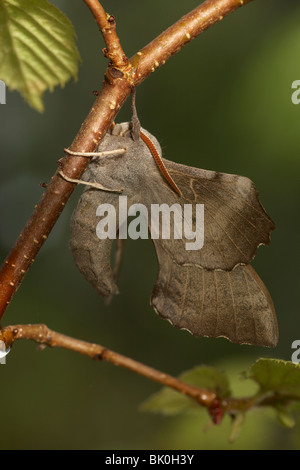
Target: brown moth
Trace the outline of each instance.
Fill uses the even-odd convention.
[[[176,327],[187,330],[196,336],[225,337],[235,343],[274,347],[278,340],[278,327],[272,300],[264,284],[249,264],[256,254],[258,245],[270,243],[270,233],[274,228],[274,224],[260,203],[258,193],[253,183],[246,177],[193,168],[162,159],[169,174],[182,194],[177,194],[159,171],[148,147],[142,139],[132,139],[129,122],[116,125],[105,137],[97,151],[113,150],[126,147],[124,155],[112,155],[104,159],[93,158],[83,176],[85,182],[97,182],[112,191],[110,192],[88,187],[84,190],[72,218],[70,246],[76,263],[82,274],[102,296],[107,297],[119,292],[109,263],[113,239],[100,240],[95,232],[99,219],[95,213],[100,204],[111,204],[116,208],[117,228],[119,222],[118,217],[119,193],[113,191],[123,188],[122,196],[127,196],[128,205],[143,204],[150,211],[153,204],[178,205],[183,208],[188,204],[204,204],[204,246],[199,250],[187,250],[185,235],[180,239],[173,238],[175,217],[170,218],[170,239],[153,239],[157,255],[159,269],[158,276],[151,295],[151,304],[157,313]],[[155,137],[142,128],[143,133],[149,138],[161,157],[161,148]]]

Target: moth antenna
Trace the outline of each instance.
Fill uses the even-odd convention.
[[[147,146],[153,157],[160,171],[164,177],[179,196],[183,196],[180,190],[175,182],[169,173],[162,160],[159,154],[150,138],[147,136],[141,131],[140,132],[140,136],[141,138]]]
[[[132,99],[131,103],[132,113],[131,127],[132,131],[132,137],[134,141],[138,141],[140,137],[147,146],[153,157],[160,171],[164,177],[175,191],[178,195],[183,196],[180,190],[169,173],[164,164],[160,156],[150,138],[144,134],[141,130],[140,122],[137,115],[136,104],[136,88],[132,88]]]
[[[140,122],[138,118],[136,107],[136,90],[135,86],[132,90],[132,99],[131,104],[132,114],[131,125],[132,137],[135,142],[137,142],[140,138],[140,131],[141,127]]]

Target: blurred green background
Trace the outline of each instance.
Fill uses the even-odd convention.
[[[291,343],[300,336],[299,281],[299,191],[300,107],[291,103],[292,81],[300,79],[300,6],[298,0],[260,0],[247,5],[214,26],[187,46],[147,79],[137,91],[138,112],[142,125],[160,140],[166,158],[189,165],[248,176],[255,182],[266,210],[276,223],[271,245],[260,249],[253,265],[267,286],[273,298],[279,322],[280,340],[276,349],[234,345],[223,339],[198,339],[160,319],[149,306],[149,297],[157,272],[156,257],[151,241],[128,241],[119,284],[121,293],[109,308],[77,270],[68,247],[69,219],[83,188],[77,188],[60,219],[29,272],[3,318],[3,325],[41,322],[58,331],[100,344],[174,375],[200,364],[215,365],[228,373],[236,394],[252,392],[237,376],[259,357],[274,357],[291,360]],[[227,442],[229,422],[227,418],[222,426],[203,431],[208,419],[206,412],[192,417],[165,418],[140,412],[138,407],[150,394],[160,389],[157,384],[106,363],[97,363],[68,351],[46,349],[38,353],[35,343],[23,341],[16,344],[0,369],[1,424],[0,449],[299,449],[300,423],[292,430],[281,429],[272,412],[255,411],[249,416],[240,436],[233,445]],[[103,42],[91,14],[82,2],[57,0],[52,2],[66,13],[75,25],[78,46],[82,59],[79,71],[79,80],[45,95],[46,112],[42,115],[29,108],[17,92],[7,93],[7,104],[0,107],[1,176],[0,195],[0,252],[3,260],[43,191],[39,183],[50,179],[64,148],[71,143],[94,100],[92,91],[100,87],[106,62],[101,53]],[[103,6],[117,18],[117,27],[124,49],[129,57],[166,28],[198,4],[197,0],[103,1]],[[118,117],[118,121],[130,120],[130,106],[127,102]]]

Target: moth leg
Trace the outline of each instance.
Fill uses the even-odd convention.
[[[123,260],[124,250],[125,241],[124,239],[120,239],[117,235],[116,242],[116,249],[114,263],[113,272],[112,270],[114,281],[117,282],[121,268]],[[110,305],[113,297],[112,293],[105,301],[106,305]]]
[[[79,156],[91,158],[89,157],[99,157],[102,159],[108,156],[119,156],[123,155],[126,151],[126,149],[124,148],[113,150],[98,152],[74,152],[66,148],[63,150],[70,155],[75,156]]]
[[[76,179],[71,178],[65,175],[62,170],[59,170],[58,172],[62,178],[63,178],[67,181],[72,183],[81,184],[91,187],[101,190],[111,192],[123,193],[123,188],[113,189],[104,187],[104,186],[99,183],[95,182],[87,182],[82,180]]]

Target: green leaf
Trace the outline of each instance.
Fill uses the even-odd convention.
[[[183,413],[197,413],[203,409],[196,401],[168,387],[164,387],[158,392],[154,394],[141,405],[141,409],[144,411],[159,413],[166,415],[175,415]],[[179,379],[194,386],[216,392],[219,398],[225,397],[230,395],[230,392],[227,378],[225,374],[215,368],[206,366],[198,366],[180,375]]]
[[[249,369],[248,376],[259,384],[261,392],[271,392],[275,393],[283,398],[300,400],[300,365],[287,361],[276,359],[267,359],[261,358]]]
[[[17,89],[25,99],[32,107],[41,112],[44,108],[42,98],[46,89],[52,91],[55,86],[59,84],[63,86],[71,77],[77,78],[79,55],[75,45],[74,38],[75,34],[72,24],[64,14],[46,0],[0,0],[0,77],[11,90]]]

